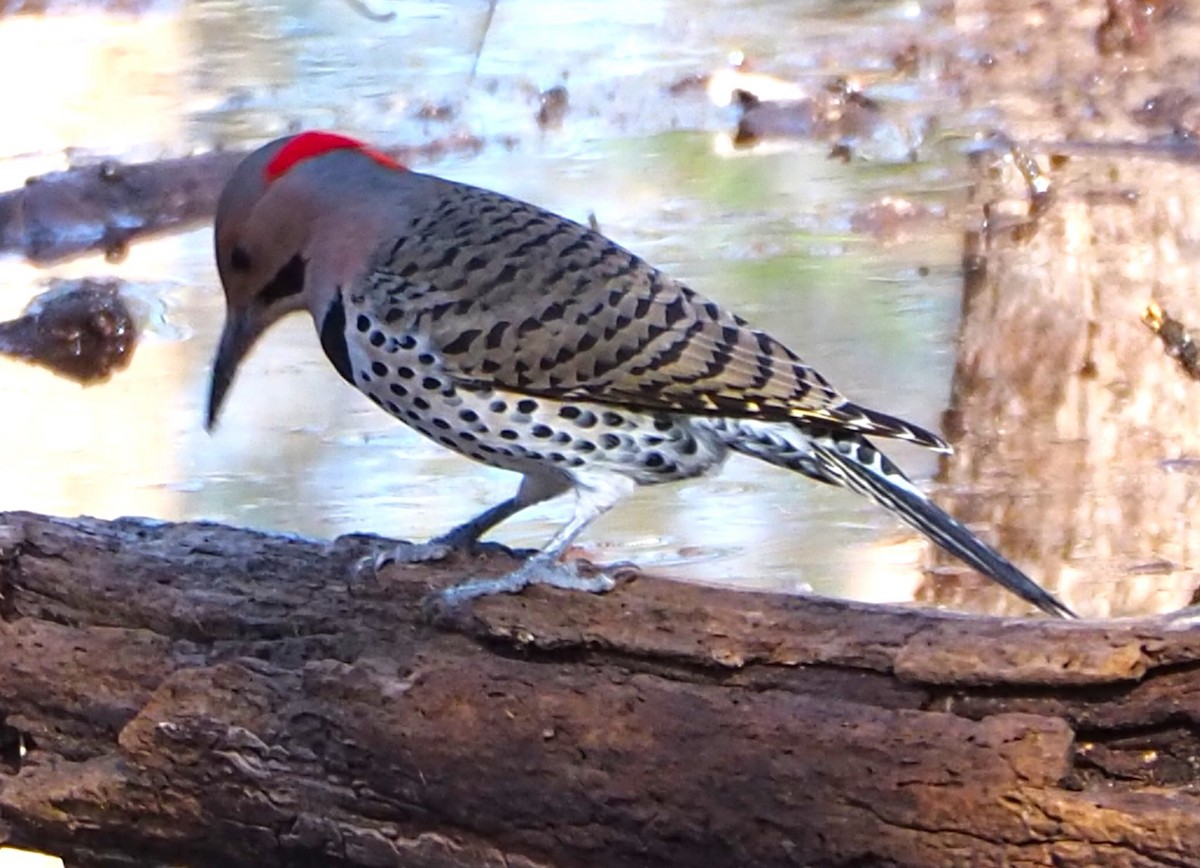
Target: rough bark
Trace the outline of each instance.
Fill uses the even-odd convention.
[[[433,568],[398,568],[369,581],[353,568],[370,541],[347,538],[328,545],[207,525],[59,519],[14,513],[1,515],[0,705],[10,750],[0,789],[1,840],[63,854],[71,865],[553,865],[1186,865],[1200,852],[1200,810],[1192,787],[1200,697],[1200,631],[1165,621],[1075,624],[995,619],[709,589],[639,576],[604,598],[544,590],[487,600],[429,627],[417,614],[429,585],[510,566],[502,555]],[[17,734],[29,751],[17,759]]]

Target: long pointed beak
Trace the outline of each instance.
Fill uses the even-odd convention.
[[[226,320],[216,355],[213,362],[205,426],[207,431],[212,432],[226,396],[235,376],[240,363],[261,333],[261,329],[251,311],[230,308],[227,312]]]

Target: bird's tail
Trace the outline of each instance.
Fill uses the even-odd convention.
[[[953,452],[949,444],[940,436],[903,419],[848,402],[824,410],[825,416],[820,413],[811,414],[811,418],[815,420],[823,418],[839,427],[846,427],[861,435],[879,437],[904,441],[945,454]]]
[[[890,460],[861,437],[817,437],[812,439],[812,457],[828,480],[865,496],[888,509],[910,525],[926,535],[942,548],[1023,599],[1050,615],[1066,618],[1076,617],[1072,611],[930,500],[926,495],[914,486]]]
[[[785,425],[725,419],[712,426],[718,435],[734,450],[801,473],[816,480],[852,490],[881,505],[927,536],[942,548],[1018,596],[1052,616],[1075,618],[1074,613],[934,503],[904,475],[901,470],[859,433],[805,424]]]

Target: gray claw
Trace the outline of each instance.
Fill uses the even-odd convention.
[[[439,539],[435,539],[422,543],[401,542],[392,549],[378,554],[374,560],[374,569],[379,570],[392,564],[411,564],[435,562],[445,560],[456,551],[457,547]]]
[[[603,573],[586,577],[579,575],[577,563],[563,563],[535,555],[516,570],[498,578],[473,580],[449,587],[430,595],[425,604],[426,611],[439,608],[453,609],[470,600],[501,593],[516,594],[531,585],[541,584],[562,589],[582,591],[590,593],[607,593],[617,585],[613,578]]]

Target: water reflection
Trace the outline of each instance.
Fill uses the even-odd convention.
[[[379,142],[418,141],[463,129],[484,136],[488,145],[479,157],[447,159],[437,172],[526,198],[582,221],[593,212],[606,233],[786,340],[856,400],[934,427],[947,396],[959,287],[959,241],[953,225],[932,224],[917,242],[885,248],[849,230],[856,209],[888,192],[946,205],[959,196],[954,164],[936,160],[905,166],[831,163],[819,142],[735,159],[717,154],[712,131],[728,131],[732,117],[701,94],[670,99],[669,84],[720,65],[735,47],[801,80],[816,81],[831,67],[878,76],[891,47],[905,38],[907,6],[868,3],[834,14],[837,3],[737,2],[701,7],[679,0],[633,4],[510,2],[500,4],[482,46],[475,80],[467,87],[487,4],[394,3],[397,18],[385,25],[362,18],[341,3],[254,3],[208,0],[126,18],[77,13],[0,21],[0,61],[11,82],[34,66],[47,75],[15,107],[29,122],[0,129],[0,177],[11,187],[27,174],[61,166],[70,147],[132,158],[219,144],[248,145],[295,127],[337,127]],[[509,494],[517,479],[453,456],[395,423],[341,383],[320,354],[310,323],[299,317],[272,332],[246,363],[215,438],[200,430],[205,381],[223,310],[205,229],[138,245],[119,267],[91,258],[52,269],[55,276],[116,275],[162,291],[170,328],[151,329],[131,368],[102,389],[82,391],[37,369],[0,365],[7,417],[20,423],[0,427],[0,446],[8,456],[0,507],[101,515],[144,514],[169,519],[200,517],[325,537],[362,530],[415,539],[433,535]],[[917,550],[883,511],[855,497],[752,462],[732,460],[721,477],[643,492],[599,522],[582,542],[600,560],[634,559],[700,580],[891,599],[911,596]],[[520,517],[495,535],[506,542],[538,546],[566,515],[567,505],[551,503]],[[38,290],[43,274],[11,259],[0,264],[11,316]],[[570,88],[570,107],[561,129],[548,134],[537,126],[538,93],[559,82]],[[895,456],[920,480],[933,475],[932,458],[898,448]],[[449,106],[431,121],[426,104]]]

